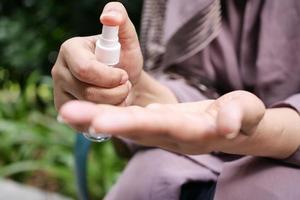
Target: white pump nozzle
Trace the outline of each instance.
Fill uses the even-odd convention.
[[[119,27],[117,26],[107,26],[103,25],[102,32],[102,37],[107,40],[118,41],[118,33]]]
[[[95,55],[96,55],[97,60],[107,65],[113,66],[119,63],[120,54],[121,46],[118,40],[118,33],[119,27],[117,26],[109,26],[103,25],[102,32],[102,33],[96,43]]]

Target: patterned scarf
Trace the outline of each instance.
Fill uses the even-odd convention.
[[[145,69],[148,70],[158,68],[162,65],[167,66],[171,64],[175,61],[180,62],[194,55],[207,46],[209,42],[217,36],[220,28],[221,15],[220,10],[220,4],[219,0],[211,0],[209,4],[201,10],[186,23],[171,37],[169,41],[165,44],[163,40],[165,18],[168,0],[144,0],[143,12],[140,38],[141,36],[141,45],[145,63]],[[189,33],[185,31],[189,29]]]

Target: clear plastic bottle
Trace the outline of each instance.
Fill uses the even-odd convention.
[[[96,43],[95,54],[96,57],[98,61],[112,67],[119,63],[121,47],[118,36],[119,27],[117,26],[109,26],[103,25],[102,32],[102,33]],[[109,134],[103,133],[96,133],[92,131],[90,129],[88,133],[83,133],[86,138],[94,142],[102,142],[107,140],[111,137]]]

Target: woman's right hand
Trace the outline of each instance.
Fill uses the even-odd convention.
[[[94,53],[97,36],[83,37],[78,37],[72,38],[63,43],[60,49],[58,57],[56,62],[52,69],[52,75],[54,82],[54,100],[56,108],[59,110],[62,105],[67,102],[74,99],[90,101],[96,103],[116,105],[130,105],[129,95],[132,85],[136,84],[140,78],[143,64],[143,60],[137,35],[134,27],[128,16],[124,7],[121,3],[115,2],[111,2],[106,5],[101,15],[100,20],[102,24],[113,26],[119,26],[119,40],[121,44],[121,55],[120,62],[117,67],[110,67],[96,60]]]

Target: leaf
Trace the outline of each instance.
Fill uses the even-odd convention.
[[[30,171],[38,170],[44,167],[44,164],[39,161],[29,160],[27,161],[21,161],[12,163],[8,165],[4,166],[0,168],[0,177],[7,177],[18,173]]]

